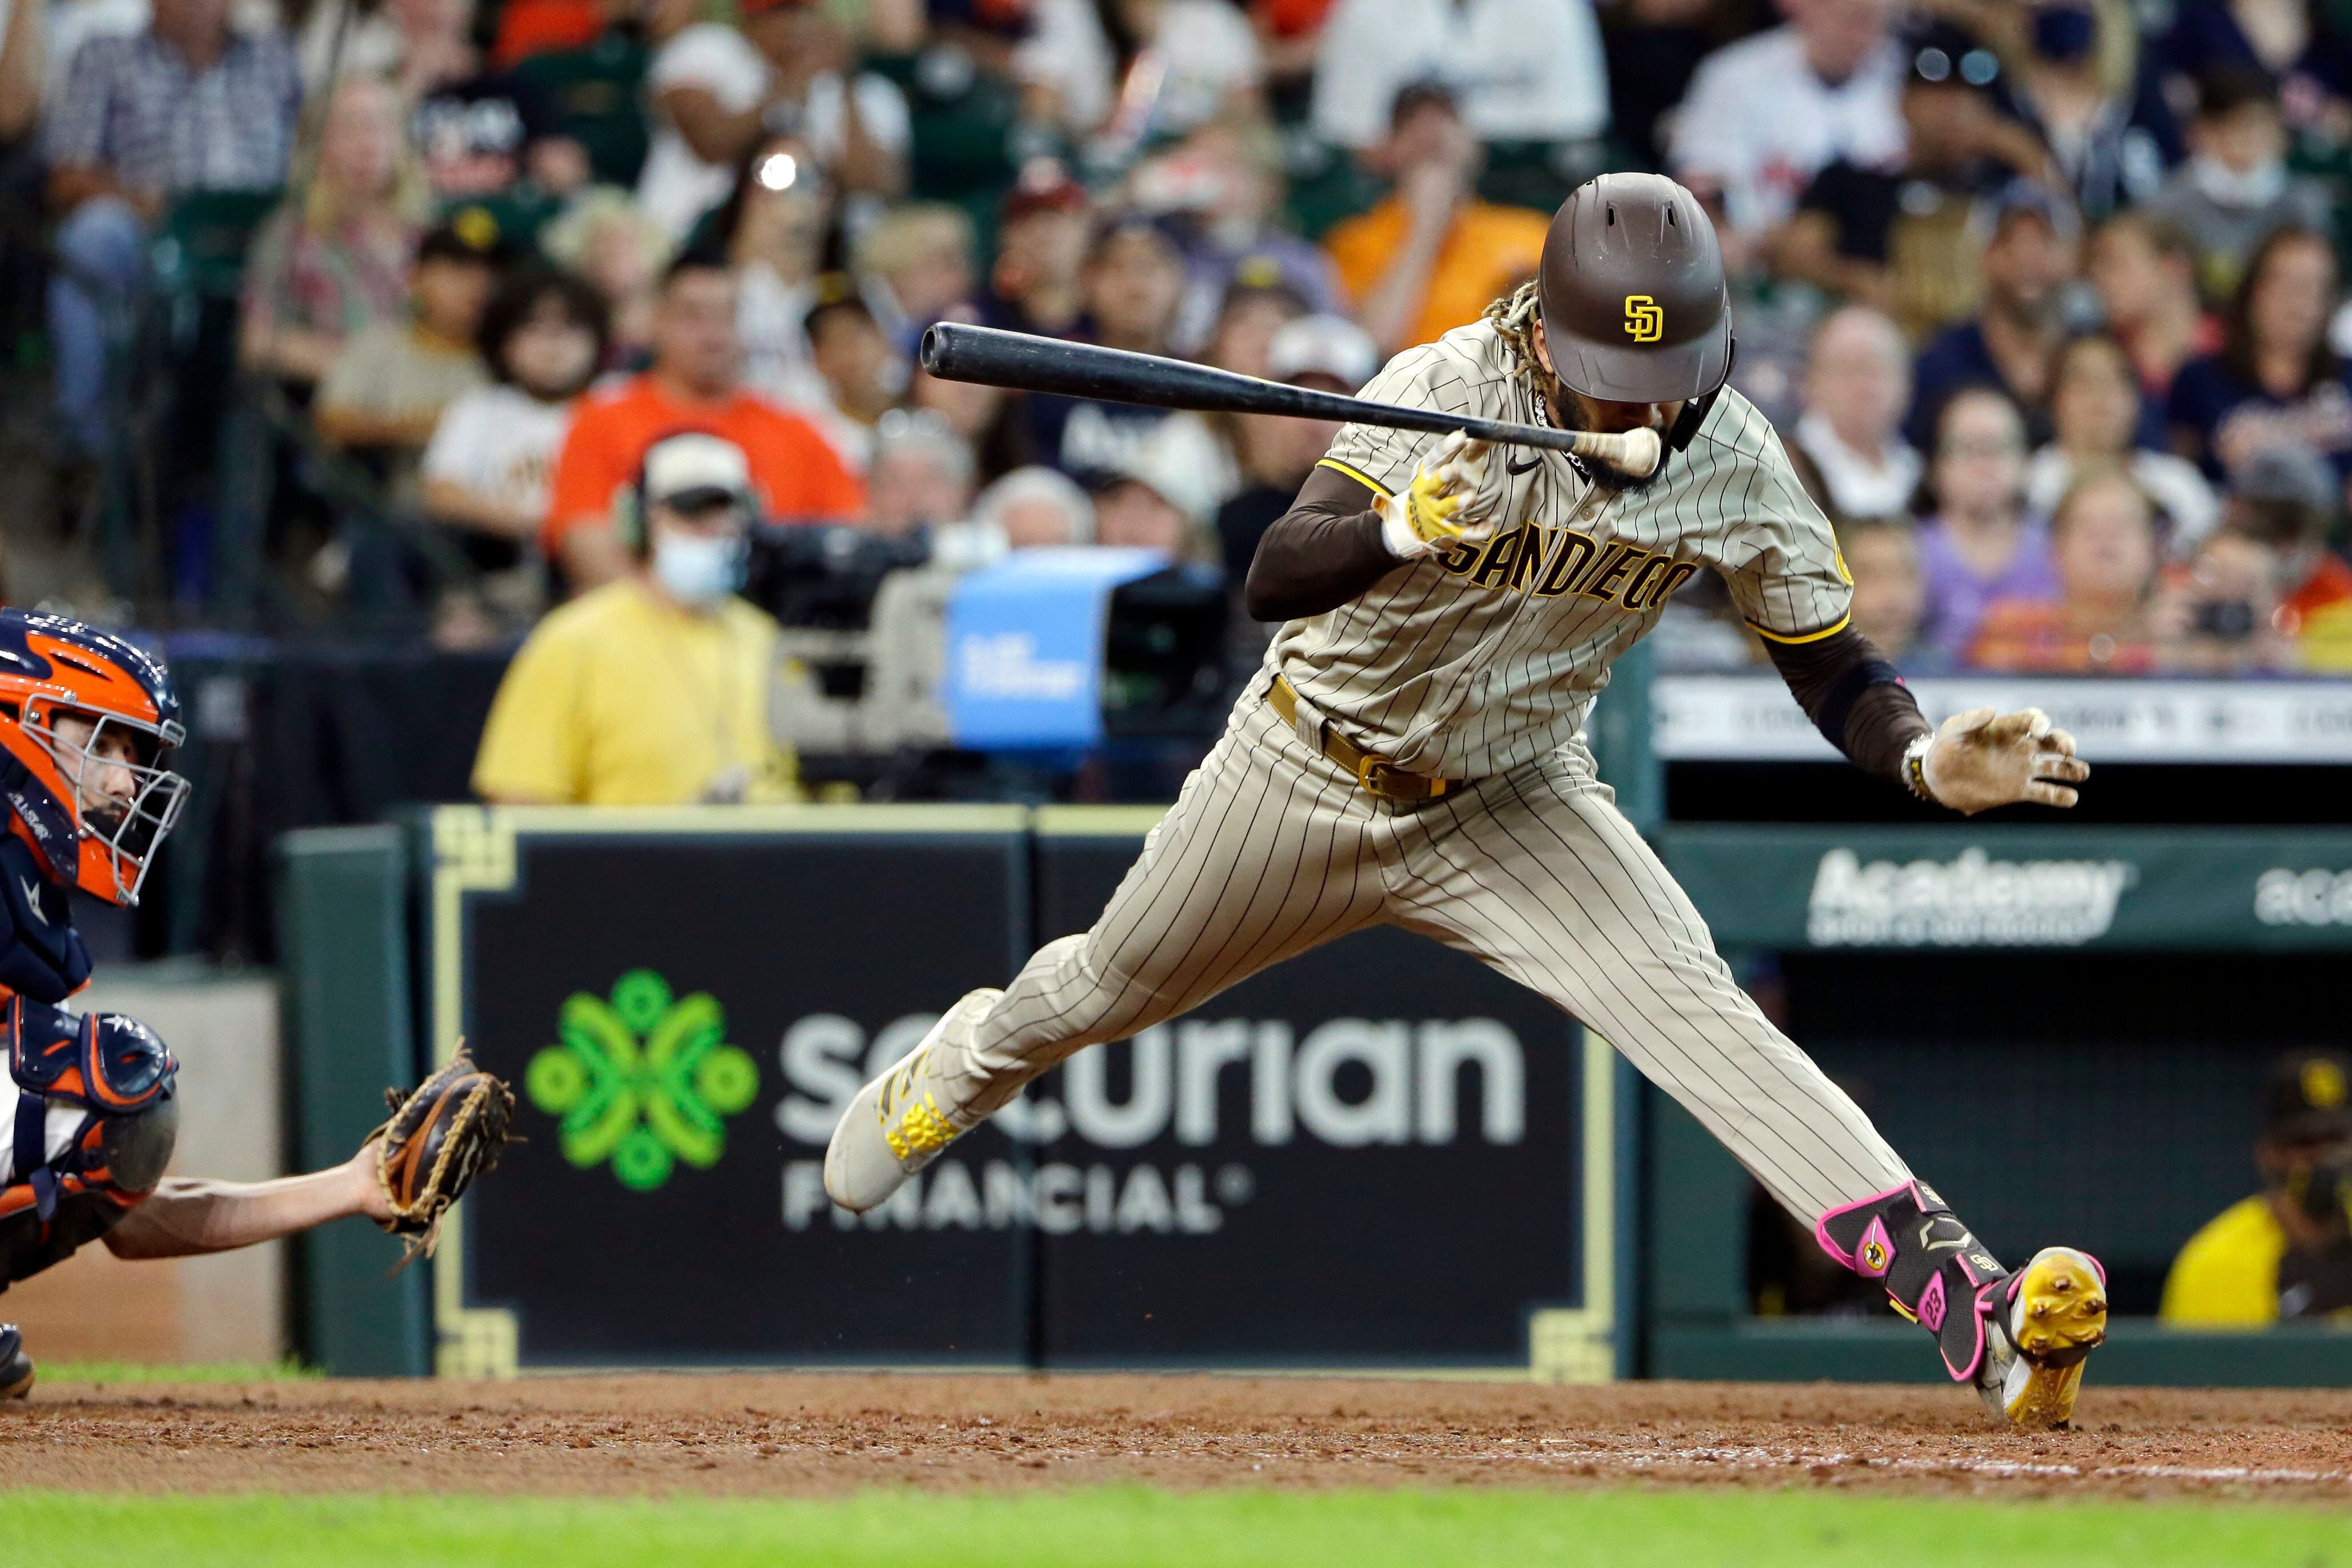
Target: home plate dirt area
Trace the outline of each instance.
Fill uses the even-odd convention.
[[[2223,1495],[2302,1503],[2352,1502],[2352,1391],[2199,1391],[2085,1388],[2074,1431],[2030,1436],[1995,1429],[1956,1388],[1646,1383],[1601,1388],[1290,1377],[718,1373],[524,1379],[507,1383],[301,1382],[110,1387],[56,1383],[0,1411],[0,1476],[6,1486],[170,1493],[406,1489],[542,1496],[835,1496],[889,1484],[965,1490],[1136,1483],[1168,1489],[1493,1486],[1561,1489],[1647,1481],[1676,1487],[1831,1487],[1992,1497]]]

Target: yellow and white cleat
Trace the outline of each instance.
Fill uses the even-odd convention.
[[[2002,1292],[2002,1307],[1988,1325],[1986,1359],[1978,1385],[1990,1412],[2021,1428],[2042,1430],[2067,1426],[2071,1420],[2085,1359],[2105,1338],[2109,1307],[2103,1268],[2088,1254],[2070,1247],[2046,1247],[2011,1278]]]
[[[970,992],[940,1018],[908,1055],[857,1092],[831,1136],[824,1165],[824,1186],[835,1205],[860,1214],[879,1205],[981,1118],[961,1116],[938,1071],[938,1048],[950,1025],[962,1016],[986,1010],[1003,994],[998,989],[985,988]]]

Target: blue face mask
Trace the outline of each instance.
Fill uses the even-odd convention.
[[[652,575],[668,594],[685,605],[699,607],[714,605],[740,589],[745,581],[747,542],[740,535],[714,537],[666,531],[656,540],[651,561]]]
[[[2089,55],[2095,42],[2096,22],[2094,11],[2087,5],[2055,4],[2038,6],[2033,15],[2032,37],[2035,52],[2042,58],[2055,63],[2069,64],[2078,62]]]

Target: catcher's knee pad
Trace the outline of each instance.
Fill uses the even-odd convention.
[[[142,1023],[117,1014],[78,1016],[17,996],[0,1008],[0,1026],[7,1044],[9,1072],[17,1089],[11,1164],[5,1185],[29,1184],[40,1219],[46,1223],[60,1196],[84,1191],[142,1194],[159,1182],[177,1138],[176,1060],[163,1041]],[[79,1110],[84,1119],[65,1152],[53,1159],[47,1157],[47,1116],[52,1105]]]
[[[1825,1213],[1816,1223],[1816,1238],[1825,1251],[1853,1272],[1882,1281],[1895,1307],[1934,1334],[1950,1376],[1965,1383],[1975,1376],[1984,1354],[1986,1321],[1997,1308],[2008,1273],[1926,1183],[1914,1180],[1887,1192]]]

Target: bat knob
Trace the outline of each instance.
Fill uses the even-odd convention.
[[[1663,457],[1663,445],[1659,431],[1644,426],[1626,433],[1624,456],[1617,465],[1622,470],[1635,478],[1647,478],[1657,470]]]

